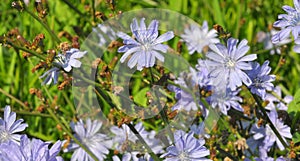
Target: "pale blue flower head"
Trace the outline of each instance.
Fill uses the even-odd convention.
[[[236,95],[239,93],[239,90],[235,91],[231,91],[228,87],[226,91],[222,90],[219,91],[219,90],[214,91],[212,95],[207,98],[208,102],[213,108],[217,108],[225,115],[227,115],[227,112],[232,108],[239,111],[243,111],[243,109],[240,104],[242,102],[242,98]]]
[[[16,133],[24,131],[26,127],[28,127],[29,126],[25,123],[21,123],[23,122],[23,119],[16,120],[16,113],[11,111],[11,110],[10,106],[6,106],[4,110],[4,116],[2,119],[0,116],[0,144],[4,143],[5,142],[12,141],[16,142],[20,141],[20,139],[21,135],[17,134],[14,133]]]
[[[69,49],[71,50],[66,51],[66,55],[58,54],[57,57],[58,62],[61,66],[66,72],[70,72],[72,68],[79,68],[81,66],[81,62],[78,59],[83,57],[87,52],[88,51],[79,51],[81,50],[74,48]]]
[[[218,90],[225,90],[227,87],[234,91],[238,87],[240,87],[243,83],[249,86],[252,82],[248,75],[243,71],[252,69],[250,62],[257,58],[256,54],[244,55],[249,51],[249,46],[247,45],[248,41],[244,39],[239,44],[237,39],[230,38],[227,42],[227,47],[219,43],[215,45],[209,45],[211,51],[208,52],[206,56],[205,64],[209,70],[210,76],[213,82],[213,85],[221,89]]]
[[[292,137],[291,131],[289,126],[285,125],[284,124],[278,117],[277,111],[273,110],[269,113],[269,117],[271,121],[278,131],[279,133],[282,137],[285,142],[286,142],[286,139],[284,138],[288,138],[291,139]],[[277,145],[280,150],[284,150],[284,147],[281,142],[271,128],[267,123],[266,128],[266,136],[264,140],[264,145],[266,150],[267,149],[269,150],[274,143],[276,142]]]
[[[181,35],[181,39],[182,38],[184,42],[186,42],[188,48],[189,54],[192,54],[197,51],[199,53],[203,52],[203,48],[211,44],[219,43],[220,41],[217,37],[217,31],[213,29],[211,30],[209,30],[208,26],[207,21],[204,21],[202,27],[199,27],[199,26],[195,24],[191,24],[189,27],[184,30],[184,34]]]
[[[57,156],[60,151],[61,147],[61,141],[57,141],[49,150],[49,147],[48,147],[50,143],[46,142],[44,142],[38,139],[34,139],[30,140],[26,135],[21,135],[20,145],[12,141],[6,142],[7,143],[0,144],[0,158],[4,161],[63,161],[63,159],[59,156]]]
[[[174,145],[168,147],[167,149],[167,153],[163,154],[160,158],[165,158],[164,161],[182,161],[184,160],[195,161],[199,160],[204,161],[210,161],[212,160],[206,158],[210,153],[208,149],[204,146],[205,142],[206,141],[202,138],[196,139],[193,135],[195,134],[192,132],[186,133],[180,130],[179,130],[174,133]]]
[[[276,76],[274,75],[269,75],[271,70],[271,68],[267,65],[269,65],[269,61],[268,60],[264,62],[262,66],[258,65],[260,64],[256,62],[252,62],[252,70],[246,72],[252,81],[251,85],[249,87],[251,92],[259,96],[264,100],[266,96],[266,91],[271,91],[274,87],[274,86],[271,82],[275,80]]]
[[[282,14],[278,15],[278,18],[279,20],[275,22],[273,26],[276,27],[281,28],[281,30],[272,37],[272,42],[275,43],[279,43],[280,41],[288,39],[290,36],[290,34],[291,32],[295,40],[296,44],[299,44],[300,42],[299,36],[300,30],[300,1],[298,0],[294,0],[294,8],[291,7],[286,5],[282,7],[285,12],[286,10],[287,14]],[[299,48],[295,49],[296,52],[299,52]]]
[[[74,136],[85,146],[99,159],[97,160],[104,160],[109,152],[108,148],[111,148],[112,143],[110,138],[106,135],[99,132],[100,129],[103,123],[97,120],[92,121],[92,120],[88,118],[85,123],[81,120],[80,120],[76,123],[71,122],[71,127],[74,132],[75,132]],[[72,156],[71,161],[93,161],[93,158],[82,148],[77,144],[75,142],[71,142],[65,150],[64,148],[64,152],[74,151],[73,155]]]
[[[164,62],[164,56],[160,53],[167,53],[168,46],[162,43],[171,39],[175,36],[172,31],[167,32],[160,36],[159,37],[158,28],[159,22],[156,20],[152,20],[150,24],[147,29],[145,22],[145,18],[142,18],[139,25],[136,19],[134,18],[131,24],[131,30],[133,34],[134,38],[133,38],[126,34],[122,32],[117,32],[117,36],[123,39],[124,46],[121,46],[117,51],[124,54],[119,61],[122,63],[131,55],[131,56],[127,64],[130,69],[137,65],[137,70],[141,70],[144,68],[153,67],[156,59],[161,60],[159,61]]]

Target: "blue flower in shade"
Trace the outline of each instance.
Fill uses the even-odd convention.
[[[203,161],[207,160],[208,161],[212,161],[209,159],[204,158],[211,154],[210,153],[208,149],[204,146],[205,142],[206,141],[202,138],[196,139],[193,135],[195,134],[192,132],[186,133],[180,130],[179,130],[174,133],[174,145],[171,146],[167,148],[167,153],[163,154],[160,158],[165,158],[164,161],[196,161],[200,160]]]
[[[74,132],[75,130],[75,132],[74,136],[85,146],[99,159],[97,160],[104,160],[109,152],[109,148],[111,147],[112,143],[110,138],[106,135],[99,132],[100,129],[103,123],[97,120],[91,121],[91,119],[86,119],[86,124],[81,120],[80,120],[75,124],[76,123],[71,123],[71,127]],[[65,152],[74,151],[74,152],[72,156],[71,161],[94,161],[90,155],[83,149],[77,144],[75,142],[71,142],[68,146],[64,151]]]
[[[269,61],[265,61],[261,67],[258,62],[252,62],[252,70],[248,71],[247,73],[250,78],[252,81],[251,85],[249,86],[250,90],[253,94],[257,94],[259,96],[263,99],[265,99],[266,94],[266,90],[271,91],[274,87],[274,86],[271,82],[275,80],[276,76],[274,75],[269,75],[271,68],[267,65],[269,65]]]
[[[130,58],[127,64],[129,68],[133,68],[136,64],[138,70],[142,70],[145,66],[147,68],[149,67],[153,67],[155,63],[156,58],[162,62],[164,62],[164,56],[160,53],[167,53],[168,46],[160,43],[173,39],[174,35],[172,31],[170,31],[158,37],[158,28],[159,22],[156,20],[151,21],[151,22],[147,29],[144,20],[146,18],[142,18],[139,25],[135,17],[132,22],[130,27],[133,34],[134,38],[133,38],[126,34],[122,32],[117,32],[117,36],[123,39],[124,46],[121,46],[117,51],[124,54],[119,61],[122,63],[130,56],[128,55],[134,54]]]
[[[279,86],[276,86],[273,90],[276,94],[277,96],[272,95],[274,94],[268,93],[266,95],[265,101],[266,100],[269,102],[267,106],[265,108],[269,110],[282,110],[287,111],[288,107],[286,106],[293,100],[293,96],[288,96],[290,95],[283,97],[285,98],[282,98],[282,94],[281,89]],[[278,96],[280,99],[280,100],[277,98]]]
[[[218,90],[214,91],[212,95],[207,98],[209,104],[214,108],[219,108],[220,111],[225,115],[227,115],[227,112],[232,108],[237,109],[235,110],[243,111],[243,109],[240,104],[241,101],[242,103],[242,98],[236,95],[239,93],[239,90],[235,91],[231,91],[228,87],[226,91],[221,90],[221,91]]]
[[[20,145],[12,141],[7,142],[2,144],[0,144],[0,160],[5,161],[63,161],[63,159],[59,156],[57,156],[60,151],[61,147],[61,141],[57,141],[49,150],[49,147],[48,147],[50,143],[46,142],[44,142],[38,139],[34,139],[30,140],[26,135],[21,135]]]
[[[263,146],[263,141],[266,135],[266,130],[264,126],[258,126],[256,123],[251,127],[250,132],[249,132],[251,137],[247,139],[247,144],[252,152],[256,152],[257,151],[257,147],[258,147],[262,148]]]
[[[176,84],[180,86],[181,87],[172,86],[171,84],[168,88],[172,91],[175,92],[175,97],[178,101],[177,102],[172,108],[172,110],[184,110],[189,111],[194,110],[198,110],[198,107],[200,107],[204,112],[205,110],[201,103],[199,99],[195,99],[192,95],[193,92],[195,96],[195,97],[200,98],[199,91],[199,89],[209,89],[211,84],[209,79],[208,76],[208,72],[206,68],[201,67],[197,67],[197,69],[196,70],[192,68],[187,72],[181,72],[179,77],[173,82]]]
[[[257,36],[257,41],[261,43],[263,43],[265,51],[266,50],[270,50],[270,54],[273,55],[276,53],[277,54],[281,54],[281,46],[282,46],[291,42],[293,40],[289,39],[283,40],[275,44],[273,44],[271,40],[272,36],[276,34],[277,32],[279,32],[274,29],[273,29],[269,32],[264,32],[262,31],[258,32],[256,38]]]
[[[16,142],[20,141],[21,134],[14,134],[25,130],[26,126],[27,127],[29,126],[25,123],[21,123],[23,122],[23,119],[16,120],[16,113],[11,111],[11,110],[10,106],[6,106],[4,110],[4,118],[1,118],[0,116],[0,144],[4,143],[5,142],[12,141]]]
[[[60,69],[56,67],[54,67],[44,73],[43,75],[38,78],[42,78],[46,77],[43,82],[42,84],[50,85],[52,82],[53,80],[53,84],[57,84],[58,80],[58,77]]]
[[[276,27],[281,28],[281,30],[272,37],[272,41],[273,43],[277,43],[283,40],[285,40],[289,38],[291,32],[294,37],[296,44],[299,44],[299,40],[300,24],[300,1],[298,0],[294,0],[294,4],[295,8],[293,8],[289,6],[286,5],[282,7],[285,12],[286,10],[287,14],[280,14],[278,17],[279,20],[275,22],[273,26]]]
[[[70,72],[72,68],[79,68],[81,66],[81,62],[78,59],[83,57],[87,52],[88,51],[80,51],[79,49],[73,48],[68,51],[67,50],[65,55],[59,54],[58,53],[57,58],[58,62],[61,66],[66,72]]]
[[[193,54],[196,50],[199,54],[200,53],[204,50],[202,49],[210,44],[212,44],[219,43],[220,41],[217,37],[217,31],[213,29],[211,30],[208,29],[208,26],[207,21],[204,21],[202,26],[201,29],[198,25],[194,24],[191,24],[188,29],[187,27],[184,31],[184,35],[183,33],[181,36],[184,42],[186,42],[188,48],[189,54]]]
[[[204,62],[208,69],[214,85],[224,89],[228,87],[234,90],[238,87],[240,87],[244,82],[248,87],[252,82],[248,75],[243,70],[251,70],[252,68],[249,62],[254,60],[257,58],[256,54],[244,55],[249,51],[249,46],[247,45],[248,41],[243,39],[237,46],[238,40],[231,38],[227,40],[227,47],[219,43],[215,45],[209,45],[211,50],[206,54],[207,60]]]
[[[273,110],[269,112],[269,117],[271,121],[274,125],[279,133],[282,137],[285,142],[286,142],[285,138],[287,138],[291,139],[292,137],[290,130],[290,126],[289,128],[288,126],[283,124],[283,123],[278,117],[277,111]],[[276,142],[277,145],[280,150],[284,150],[284,147],[281,142],[277,137],[273,131],[267,123],[266,128],[266,136],[264,140],[264,145],[265,149],[269,150],[274,143]]]

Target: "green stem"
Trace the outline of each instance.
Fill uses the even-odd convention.
[[[44,23],[42,19],[41,19],[32,12],[24,5],[24,10],[29,14],[41,24],[48,32],[54,40],[58,43],[59,43],[61,42],[57,35],[55,34],[54,33],[46,23]]]
[[[131,123],[127,124],[127,125],[130,129],[137,137],[142,143],[145,147],[152,158],[152,159],[156,161],[160,161],[160,159],[153,153],[152,149],[151,149],[143,138]]]
[[[26,109],[29,110],[29,106],[28,108],[23,102],[12,95],[8,93],[1,88],[0,89],[0,93],[4,94],[5,95],[13,100]]]
[[[48,114],[40,113],[36,112],[22,111],[16,111],[14,110],[15,113],[19,115],[20,115],[35,116],[47,118],[51,118],[52,117]],[[4,112],[4,109],[0,109],[1,112]]]
[[[254,98],[257,103],[257,104],[265,117],[271,128],[277,137],[286,149],[287,147],[288,149],[288,146],[278,131],[271,120],[270,119],[265,109],[262,105],[262,103],[259,97],[258,99],[258,96],[254,95],[250,92]]]
[[[41,54],[31,50],[27,49],[27,48],[16,45],[13,43],[9,41],[4,41],[0,43],[4,43],[8,44],[14,48],[20,50],[24,51],[31,54],[32,55],[33,55],[45,61],[46,59],[46,57],[42,55]]]
[[[76,8],[72,3],[67,0],[61,0],[65,3],[72,9],[81,16],[84,16],[83,12],[82,14],[81,11]],[[93,1],[94,1],[95,0],[93,0]]]

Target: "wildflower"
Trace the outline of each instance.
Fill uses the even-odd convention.
[[[50,85],[52,82],[53,80],[53,84],[57,84],[58,80],[59,71],[60,69],[56,67],[54,67],[44,73],[43,75],[38,78],[42,78],[46,77],[42,84]]]
[[[274,96],[273,94],[269,93],[266,94],[265,100],[267,100],[269,102],[267,106],[265,108],[269,110],[282,110],[287,111],[288,107],[286,106],[293,100],[293,96],[285,96],[282,100],[281,97],[282,99],[282,95],[281,88],[278,86],[276,86],[273,90],[277,96]],[[278,96],[281,100],[280,101],[277,97]]]
[[[282,46],[291,42],[291,39],[286,39],[279,42],[275,44],[273,44],[271,40],[272,36],[276,34],[279,31],[277,31],[273,29],[269,32],[265,32],[261,31],[257,34],[257,41],[263,43],[265,51],[266,50],[270,50],[270,54],[273,55],[276,53],[279,54],[281,54],[281,50],[280,46]]]
[[[270,61],[265,61],[261,67],[258,62],[252,62],[252,70],[248,71],[247,73],[251,80],[252,80],[252,84],[249,87],[250,89],[253,94],[257,94],[259,96],[263,99],[265,99],[266,94],[266,90],[271,91],[274,87],[274,86],[271,82],[275,80],[276,76],[274,75],[269,75],[271,68],[268,66],[269,62]]]
[[[201,29],[198,25],[194,24],[191,24],[188,28],[184,30],[184,34],[181,35],[183,41],[187,43],[189,54],[193,54],[196,50],[199,54],[200,53],[203,51],[203,48],[211,44],[219,43],[219,39],[217,37],[217,31],[213,29],[212,30],[208,30],[208,26],[207,21],[204,21],[202,26]]]
[[[66,72],[70,72],[72,68],[79,68],[81,66],[81,62],[78,60],[77,59],[81,58],[88,52],[86,51],[80,51],[79,49],[73,48],[68,51],[67,50],[65,55],[59,54],[58,53],[57,58],[58,62],[61,66]]]
[[[11,111],[11,110],[10,106],[6,106],[4,110],[4,116],[3,120],[0,116],[0,144],[4,143],[5,142],[12,141],[16,142],[20,141],[20,139],[21,135],[15,133],[23,131],[28,126],[26,123],[22,123],[23,121],[23,119],[16,120],[16,113]]]
[[[21,138],[20,145],[12,141],[7,142],[2,144],[0,144],[0,158],[4,161],[43,161],[63,161],[63,159],[59,156],[56,155],[60,152],[61,146],[61,141],[57,141],[49,150],[49,147],[48,147],[50,143],[46,142],[44,142],[38,139],[34,139],[30,140],[26,135],[22,135]]]
[[[195,100],[192,94],[193,93],[196,97],[196,98],[200,97],[199,93],[199,89],[204,88],[202,89],[206,89],[210,88],[210,81],[208,77],[208,72],[205,68],[199,67],[196,70],[192,68],[187,72],[181,72],[179,77],[173,82],[180,86],[180,87],[173,86],[169,86],[169,89],[174,92],[175,92],[175,97],[178,101],[177,102],[172,108],[173,112],[175,110],[180,110],[182,109],[188,111],[194,110],[198,110],[198,106],[204,111],[205,111],[204,107],[201,105],[200,100]]]
[[[295,40],[295,41],[297,45],[299,40],[300,24],[300,4],[299,0],[294,0],[294,4],[295,8],[293,8],[289,6],[286,5],[282,7],[285,12],[286,10],[287,14],[280,14],[278,17],[279,20],[274,23],[273,26],[276,27],[281,28],[281,30],[272,37],[272,41],[273,43],[277,43],[283,40],[286,40],[290,35],[291,32]]]
[[[112,143],[111,142],[110,138],[104,134],[100,133],[99,131],[103,123],[97,120],[92,121],[88,118],[86,121],[86,125],[82,120],[79,120],[76,124],[72,123],[71,122],[71,127],[74,132],[75,130],[75,134],[74,136],[85,146],[96,156],[98,160],[104,160],[109,152],[108,148],[110,148]],[[65,152],[74,151],[73,155],[72,156],[71,161],[93,161],[92,157],[83,149],[78,145],[74,142],[71,142],[68,147],[63,151]]]
[[[266,131],[265,127],[261,126],[257,126],[259,125],[256,123],[251,127],[250,132],[251,137],[248,139],[247,140],[247,144],[249,147],[251,151],[255,152],[256,149],[257,151],[257,147],[259,147],[263,145],[263,141],[266,135]]]
[[[175,139],[174,145],[171,146],[167,148],[167,153],[163,154],[160,158],[165,158],[164,161],[174,161],[193,160],[205,160],[210,161],[210,159],[206,159],[205,157],[209,155],[210,155],[210,153],[208,149],[204,146],[205,142],[206,141],[202,138],[196,139],[193,135],[195,134],[192,132],[186,133],[180,130],[179,130],[174,133],[174,141]]]
[[[278,115],[276,111],[274,110],[273,110],[269,113],[269,117],[271,121],[274,125],[285,142],[286,142],[286,139],[284,138],[288,138],[291,139],[292,137],[290,130],[290,126],[289,128],[288,126],[283,124],[283,123],[279,118],[278,120]],[[266,128],[266,136],[264,140],[264,147],[269,150],[274,143],[276,142],[277,145],[280,150],[284,150],[284,147],[281,142],[271,128],[267,123]]]
[[[225,91],[221,90],[220,91],[218,90],[214,91],[214,93],[206,99],[208,100],[208,101],[211,105],[214,108],[218,107],[221,112],[225,115],[227,115],[227,113],[231,108],[231,107],[237,110],[242,111],[243,111],[243,109],[239,103],[240,102],[242,102],[242,98],[236,95],[239,93],[239,90],[235,91],[231,91],[229,88]]]
[[[219,43],[215,45],[208,45],[212,49],[206,54],[207,59],[205,63],[208,69],[214,85],[224,89],[228,87],[232,90],[234,90],[239,87],[244,83],[248,86],[253,82],[251,80],[243,70],[251,70],[252,68],[249,62],[254,60],[257,58],[256,54],[245,55],[249,48],[245,39],[240,42],[237,47],[238,39],[229,38],[227,42],[227,47]],[[225,88],[224,86],[225,83]]]
[[[135,38],[135,39],[126,34],[122,32],[117,32],[117,36],[123,39],[124,46],[121,46],[118,50],[118,52],[126,53],[121,57],[120,61],[122,64],[129,55],[134,54],[130,58],[127,64],[129,68],[133,68],[136,64],[138,70],[142,70],[144,66],[147,68],[149,67],[153,67],[155,63],[156,58],[162,62],[164,62],[164,56],[160,53],[167,53],[168,46],[160,43],[173,39],[174,35],[172,31],[170,31],[158,37],[158,28],[159,22],[156,20],[151,21],[151,22],[147,29],[144,20],[146,18],[142,18],[139,27],[137,20],[134,18],[131,24],[131,30]]]
[[[129,128],[126,124],[123,124],[120,128],[116,126],[111,127],[110,130],[115,136],[113,138],[113,143],[115,143],[114,148],[115,146],[115,149],[122,152],[127,150],[131,150],[130,147],[133,143],[134,145],[138,139],[136,136]],[[135,129],[139,132],[140,136],[145,139],[147,137],[148,133],[145,129],[142,124],[142,122],[139,122],[139,123],[135,125]]]

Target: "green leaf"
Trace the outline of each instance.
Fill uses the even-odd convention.
[[[292,139],[295,144],[300,142],[300,135],[297,131],[293,136],[293,138]]]
[[[147,88],[144,88],[134,95],[134,102],[138,103],[138,104],[143,106],[146,107],[147,105],[147,99],[146,94],[149,90],[149,87],[145,87]]]
[[[294,96],[294,98],[292,102],[290,102],[290,104],[288,106],[288,113],[296,112],[294,113],[300,112],[300,89],[298,89]]]

